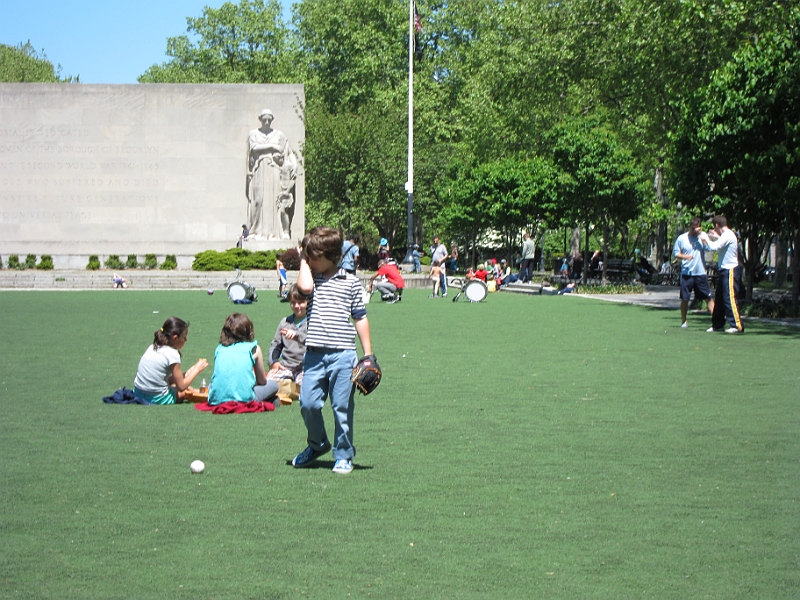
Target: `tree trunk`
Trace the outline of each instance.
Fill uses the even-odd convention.
[[[775,275],[773,283],[775,288],[782,288],[786,285],[787,277],[787,265],[788,249],[791,243],[787,236],[783,235],[779,235],[775,237]]]
[[[570,237],[569,255],[574,258],[576,256],[580,254],[581,232],[580,227],[577,227],[572,230]]]
[[[585,226],[585,232],[584,255],[582,279],[585,282],[588,276],[589,260],[589,247],[590,229],[590,225],[587,223]]]
[[[798,297],[800,292],[800,260],[798,260],[797,252],[800,247],[800,228],[795,230],[793,243],[791,251],[792,287],[792,305],[794,310],[796,311],[800,308],[799,299]]]
[[[603,242],[602,244],[603,248],[602,275],[602,285],[608,285],[607,273],[608,253],[608,247],[609,231],[608,222],[604,220],[603,225]]]

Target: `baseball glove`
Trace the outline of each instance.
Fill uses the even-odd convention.
[[[366,396],[377,388],[381,380],[382,372],[374,355],[368,355],[363,357],[352,371],[351,382]]]

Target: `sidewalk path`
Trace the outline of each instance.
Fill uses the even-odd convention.
[[[567,296],[573,296],[619,303],[638,305],[676,311],[680,310],[679,288],[670,286],[646,286],[646,291],[641,294],[571,294]],[[759,321],[795,327],[800,327],[800,319],[767,319],[748,317],[742,317],[746,320]],[[695,314],[703,314],[705,311],[691,311]]]

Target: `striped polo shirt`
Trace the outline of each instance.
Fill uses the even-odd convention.
[[[356,330],[350,318],[357,320],[366,317],[367,312],[363,302],[360,279],[340,268],[333,276],[327,279],[321,274],[314,274],[314,289],[308,310],[308,330],[306,341],[306,348],[323,348],[349,350],[356,350],[355,338]]]

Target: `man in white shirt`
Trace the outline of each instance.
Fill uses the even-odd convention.
[[[704,263],[704,251],[700,236],[702,231],[700,218],[694,216],[690,223],[689,230],[677,238],[673,250],[673,257],[681,260],[680,291],[682,328],[688,328],[687,318],[689,302],[693,290],[696,301],[708,300],[709,311],[713,314],[715,301],[711,297],[709,285]]]
[[[525,232],[523,236],[524,241],[523,242],[521,252],[520,275],[520,281],[523,283],[529,283],[533,273],[533,264],[535,256],[535,245],[528,232]]]
[[[741,270],[738,257],[738,241],[734,232],[727,227],[727,219],[723,216],[714,216],[711,221],[715,230],[700,234],[705,250],[718,252],[718,273],[715,297],[715,305],[712,314],[712,327],[706,331],[724,331],[728,333],[743,333],[744,331],[737,303],[737,296],[741,287]]]

